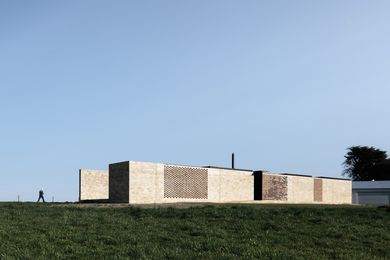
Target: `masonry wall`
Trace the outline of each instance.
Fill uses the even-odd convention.
[[[235,202],[250,201],[254,199],[254,179],[253,172],[249,171],[232,170],[224,169],[209,168],[209,178],[210,182],[209,186],[210,194],[210,201],[215,202]]]
[[[244,171],[223,169],[173,165],[156,163],[129,161],[129,203],[133,204],[156,203],[193,202],[230,202],[251,201],[254,197],[254,186],[253,173],[250,171]]]
[[[338,204],[351,204],[352,202],[352,182],[348,180],[330,179],[323,178],[322,181],[323,185],[322,190],[323,188],[323,202],[325,203]]]
[[[352,190],[351,181],[339,179],[317,178],[302,176],[287,175],[273,174],[264,172],[262,175],[262,200],[277,201],[284,201],[290,203],[314,203],[337,204],[350,204],[352,201]]]
[[[157,203],[159,197],[161,197],[161,186],[160,182],[162,181],[161,176],[159,176],[163,171],[163,164],[156,163],[140,162],[130,161],[130,184],[129,195],[130,199],[129,203],[134,204],[140,204]]]
[[[283,201],[287,201],[288,197],[288,181],[287,176],[280,175],[267,173],[263,173],[262,176],[262,200],[270,200]]]
[[[118,203],[142,204],[159,203],[192,202],[212,202],[216,203],[231,202],[249,202],[255,200],[255,177],[253,172],[233,169],[209,168],[131,161],[109,164],[108,185],[104,183],[103,178],[93,177],[91,176],[103,176],[96,173],[86,175],[79,185],[87,186],[94,190],[83,188],[79,189],[89,195],[92,200],[104,196],[96,194],[103,191],[103,187],[109,187],[108,192],[109,202]],[[266,172],[258,172],[260,177],[256,178],[258,187],[257,199],[295,203],[327,203],[332,204],[351,203],[352,197],[351,181],[345,180],[274,174]],[[80,192],[80,197],[86,198],[86,196]]]
[[[79,171],[79,201],[96,200],[106,200],[109,198],[108,189],[108,177],[109,179],[108,171],[101,170],[81,169]]]
[[[287,201],[295,203],[309,203],[313,202],[314,196],[313,197],[314,189],[314,178],[310,177],[300,176],[287,176],[287,180],[288,194]]]

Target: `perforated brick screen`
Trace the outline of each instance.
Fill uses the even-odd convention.
[[[188,167],[170,166],[164,166],[164,198],[175,198],[198,199],[208,199],[208,170],[204,169]]]

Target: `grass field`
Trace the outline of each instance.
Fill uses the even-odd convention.
[[[237,258],[290,258],[321,259],[325,258],[348,259],[390,259],[390,213],[388,208],[353,206],[289,205],[233,205],[180,208],[94,207],[81,207],[74,205],[19,203],[0,203],[0,258],[29,258],[33,259],[76,258],[152,258],[156,259],[167,258],[179,259],[210,258],[232,259]]]

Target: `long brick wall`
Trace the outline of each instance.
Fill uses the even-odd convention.
[[[198,202],[249,202],[257,200],[274,201],[293,203],[327,203],[332,204],[351,203],[352,199],[351,181],[347,180],[287,174],[277,174],[259,171],[255,172],[243,170],[218,168],[214,167],[196,167],[144,162],[127,161],[108,165],[110,171],[80,170],[80,200],[99,200],[104,199],[114,203],[146,204],[151,203]]]
[[[250,201],[254,199],[254,187],[253,172],[233,169],[224,169],[184,166],[145,162],[131,161],[124,163],[110,165],[110,202],[124,202],[125,193],[128,192],[127,199],[129,204],[165,203],[184,202],[233,202]],[[122,183],[129,183],[128,187],[123,186],[117,187]],[[128,178],[127,180],[120,174],[127,174]],[[113,177],[111,175],[117,175],[112,182]],[[119,192],[111,189],[119,189]]]
[[[350,204],[352,201],[352,196],[351,181],[349,180],[320,177],[316,177],[297,175],[292,175],[272,174],[264,171],[261,178],[262,188],[262,200],[279,201],[284,201],[294,203],[317,203],[340,204]]]

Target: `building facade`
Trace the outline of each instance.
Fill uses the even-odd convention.
[[[108,174],[99,171],[85,170],[80,170],[80,201],[97,200],[106,200],[112,203],[147,204],[154,203],[201,202],[221,203],[267,201],[271,202],[306,203],[351,204],[351,180],[288,174],[277,174],[261,171],[206,166],[202,167],[131,161],[123,162],[110,164]]]
[[[373,205],[390,205],[390,180],[388,181],[353,181],[352,186],[352,190],[353,202],[354,204]]]

